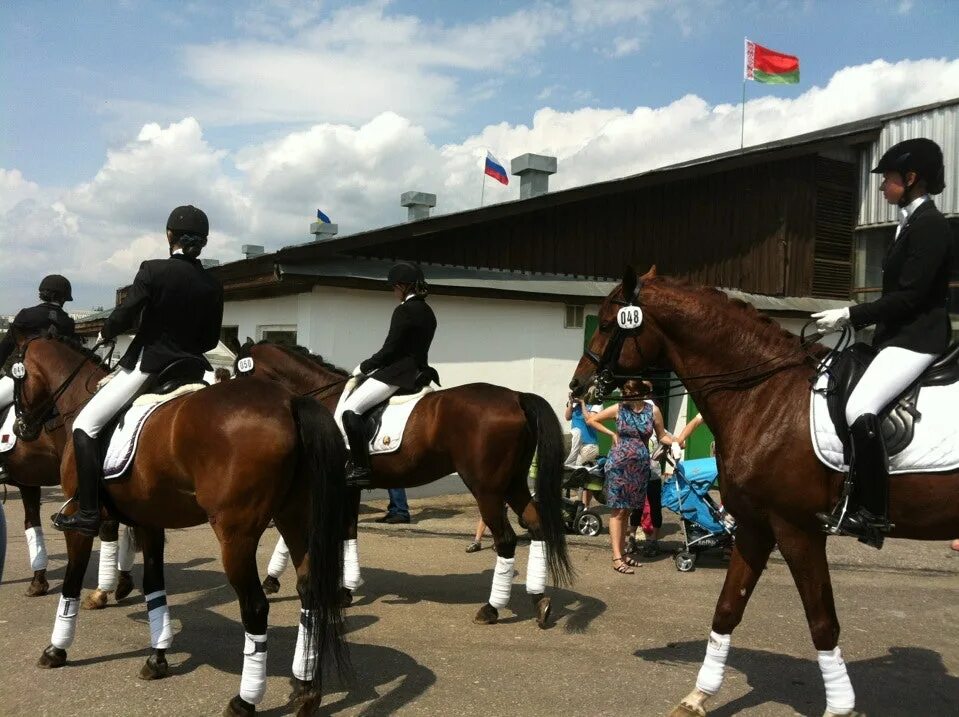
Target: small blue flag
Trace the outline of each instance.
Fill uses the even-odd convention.
[[[328,224],[332,223],[329,217],[319,209],[317,209],[317,219],[324,223]]]

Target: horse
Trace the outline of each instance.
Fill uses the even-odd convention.
[[[324,658],[329,654],[340,674],[348,671],[336,577],[341,573],[342,538],[314,528],[325,522],[341,523],[343,494],[345,447],[330,412],[308,397],[298,396],[275,382],[252,379],[243,383],[225,382],[178,397],[157,407],[146,421],[133,463],[125,477],[101,485],[102,504],[126,523],[135,525],[144,560],[143,586],[151,632],[152,651],[140,672],[141,679],[158,679],[170,673],[165,654],[173,640],[163,576],[164,530],[209,523],[219,540],[224,571],[238,598],[244,630],[244,663],[239,693],[230,700],[223,714],[238,717],[252,716],[265,691],[268,605],[257,574],[256,555],[257,543],[272,517],[288,545],[297,571],[301,617],[293,668],[294,699],[300,715],[311,715],[320,702]],[[21,434],[30,438],[53,408],[63,415],[89,398],[91,385],[107,374],[89,351],[64,339],[34,338],[18,343],[19,381],[18,424]],[[51,642],[37,664],[42,668],[63,667],[75,634],[78,598],[93,539],[72,531],[66,531],[68,562]],[[77,483],[72,444],[68,444],[61,467],[61,486],[65,495],[74,495]]]
[[[490,598],[473,617],[476,624],[495,624],[509,599],[517,539],[506,514],[507,505],[524,521],[532,538],[526,588],[535,608],[538,627],[547,628],[550,614],[550,598],[544,593],[547,566],[556,585],[568,584],[572,577],[561,510],[561,484],[565,454],[561,428],[552,407],[539,396],[485,383],[475,383],[425,394],[411,413],[400,448],[394,453],[372,456],[373,482],[377,488],[407,488],[426,484],[457,471],[475,498],[482,518],[490,529],[497,558]],[[236,366],[246,357],[254,362],[249,374],[279,381],[298,393],[313,395],[333,411],[351,375],[302,348],[247,340],[237,355]],[[351,495],[346,536],[350,542],[356,540],[360,493],[357,489]],[[537,455],[536,500],[530,496],[527,479],[534,451]],[[359,584],[358,558],[355,554],[345,562],[353,565],[352,580],[343,586],[347,591]]]
[[[58,419],[48,423],[35,442],[19,441],[2,459],[7,483],[19,489],[24,511],[24,528],[26,533],[33,576],[26,592],[27,597],[45,596],[49,590],[47,576],[47,553],[40,515],[41,488],[58,486],[60,482],[60,464],[66,440],[63,422]],[[83,600],[82,607],[89,609],[101,609],[106,606],[111,593],[121,602],[134,588],[130,570],[117,570],[116,562],[117,546],[119,525],[116,520],[108,520],[103,523],[100,533],[101,545],[100,583],[96,589]]]
[[[838,645],[840,627],[833,596],[826,553],[826,538],[816,512],[828,512],[838,499],[844,475],[826,468],[817,458],[810,440],[810,382],[828,349],[818,344],[810,347],[744,302],[728,299],[724,293],[657,275],[655,267],[641,277],[628,267],[621,282],[605,299],[599,311],[599,327],[579,363],[570,385],[577,395],[596,389],[605,394],[612,385],[651,367],[671,369],[690,393],[715,436],[723,503],[736,519],[736,542],[714,614],[707,653],[695,687],[671,713],[671,717],[705,716],[704,702],[719,691],[731,634],[740,620],[774,545],[778,545],[800,595],[826,687],[826,717],[854,714],[855,697]],[[952,539],[959,525],[959,474],[955,473],[897,475],[890,480],[890,517],[895,526],[892,537],[928,540]],[[626,313],[624,323],[617,321],[620,310]]]

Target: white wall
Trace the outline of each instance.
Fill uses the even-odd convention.
[[[582,353],[583,328],[564,329],[565,307],[563,303],[440,296],[429,297],[437,317],[438,329],[430,354],[431,364],[439,371],[444,388],[472,382],[489,382],[521,391],[534,392],[546,398],[562,419],[570,379]],[[227,302],[224,313],[224,325],[238,326],[241,343],[247,336],[260,339],[264,326],[296,325],[298,342],[344,368],[350,369],[379,349],[386,335],[394,303],[391,293],[315,286],[312,292],[287,297]],[[586,306],[586,313],[596,313],[598,306]]]

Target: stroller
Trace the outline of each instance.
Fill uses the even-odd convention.
[[[603,467],[606,459],[601,457],[596,463],[574,468],[566,468],[563,485],[566,494],[563,500],[563,513],[566,526],[568,532],[592,537],[600,534],[603,528],[602,516],[593,508],[587,508],[582,501],[570,497],[570,491],[589,490],[600,505],[605,503]]]
[[[678,461],[667,451],[664,458],[675,468],[672,477],[664,479],[662,493],[662,505],[680,516],[683,534],[684,547],[673,557],[678,571],[687,572],[694,570],[697,558],[700,553],[713,548],[727,549],[732,547],[734,540],[735,524],[731,517],[708,494],[718,474],[716,458],[707,458]]]

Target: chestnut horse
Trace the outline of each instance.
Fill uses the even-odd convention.
[[[58,486],[60,482],[60,464],[64,449],[66,433],[61,419],[46,425],[36,440],[30,442],[19,440],[12,450],[0,457],[7,477],[6,482],[19,489],[24,510],[24,526],[30,551],[31,568],[35,571],[25,594],[29,597],[46,595],[49,589],[45,540],[40,514],[42,487]],[[83,608],[100,609],[106,606],[109,595],[113,591],[118,601],[129,595],[133,586],[132,577],[129,571],[122,571],[116,576],[115,550],[101,544],[117,541],[119,524],[116,520],[106,520],[102,525],[100,533],[101,545],[101,585],[83,601]],[[102,579],[109,573],[109,579]]]
[[[689,391],[715,436],[723,503],[737,521],[736,543],[715,611],[707,654],[695,688],[670,715],[674,717],[706,714],[702,705],[720,689],[730,636],[740,620],[774,545],[778,545],[800,594],[826,686],[826,715],[854,715],[854,695],[838,646],[839,631],[826,554],[826,536],[815,513],[831,510],[838,497],[844,476],[825,467],[815,456],[809,434],[810,381],[826,348],[816,345],[810,356],[797,338],[745,303],[731,300],[718,290],[696,287],[656,275],[655,268],[641,278],[628,268],[621,284],[606,298],[599,312],[600,326],[576,370],[570,387],[578,394],[598,385],[605,389],[618,380],[653,366],[672,369]],[[959,528],[959,473],[895,475],[890,481],[890,518],[896,527],[891,537],[931,540],[952,539]],[[622,329],[616,314],[626,305],[642,310],[639,328]],[[635,324],[641,314],[630,309]]]
[[[225,574],[238,596],[245,635],[243,673],[239,693],[228,703],[225,715],[252,715],[265,690],[266,632],[269,607],[257,574],[256,550],[261,535],[272,517],[286,541],[296,568],[302,613],[293,670],[300,715],[312,714],[321,699],[322,660],[331,653],[338,668],[346,667],[337,578],[341,571],[342,538],[312,528],[327,522],[342,522],[345,447],[330,412],[308,397],[299,397],[273,381],[253,380],[218,384],[163,403],[147,420],[132,467],[125,477],[102,486],[102,503],[125,522],[137,525],[137,538],[144,557],[144,585],[153,651],[139,674],[144,679],[163,677],[169,672],[165,654],[172,638],[163,577],[164,530],[209,523],[219,540]],[[26,374],[19,382],[18,418],[22,434],[30,437],[54,407],[62,414],[88,400],[91,386],[107,374],[88,350],[62,339],[38,338],[20,343],[18,359]],[[93,539],[67,530],[68,563],[51,644],[42,652],[39,667],[63,667],[76,629],[76,606]],[[73,495],[77,484],[72,445],[67,446],[61,468],[61,484],[65,495]]]
[[[540,627],[547,627],[551,601],[544,591],[547,564],[556,585],[568,584],[571,576],[561,509],[561,483],[565,453],[560,425],[552,407],[541,397],[479,382],[426,394],[412,411],[399,451],[372,457],[373,481],[377,488],[404,488],[424,485],[456,471],[477,500],[479,511],[493,537],[497,563],[490,600],[479,609],[473,621],[488,625],[498,621],[498,611],[508,598],[517,538],[505,514],[507,505],[526,522],[532,539],[527,585]],[[245,357],[253,358],[253,374],[280,381],[297,393],[313,395],[333,411],[350,374],[303,349],[262,342],[254,345],[250,340],[239,349],[237,363]],[[348,539],[355,540],[360,496],[353,490],[346,531]],[[526,482],[534,451],[537,455],[536,500],[532,499]]]

